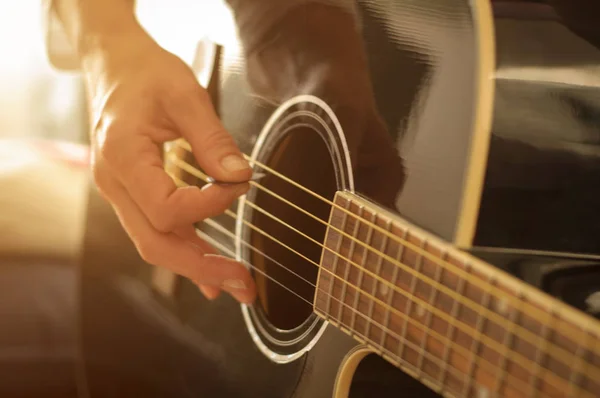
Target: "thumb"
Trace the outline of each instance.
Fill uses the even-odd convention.
[[[233,182],[247,181],[251,178],[252,172],[249,164],[244,158],[233,138],[225,129],[215,111],[209,95],[199,84],[196,92],[188,97],[186,101],[182,101],[174,106],[170,112],[173,122],[183,136],[190,144],[195,158],[199,166],[210,176],[220,181]]]

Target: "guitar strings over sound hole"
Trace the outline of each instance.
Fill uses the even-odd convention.
[[[254,199],[256,205],[270,213],[280,221],[256,211],[253,212],[252,221],[256,226],[279,241],[277,242],[260,233],[253,231],[251,237],[252,245],[271,258],[270,260],[254,251],[251,255],[251,263],[274,279],[310,302],[313,298],[322,248],[314,242],[323,242],[326,230],[325,225],[306,214],[262,190],[257,190]],[[268,161],[268,166],[283,174],[307,188],[327,198],[332,198],[338,188],[330,152],[323,138],[312,127],[300,126],[291,129],[276,146]],[[277,329],[288,330],[298,327],[312,314],[312,306],[275,282],[257,272],[254,276],[258,286],[259,304],[268,321]],[[278,194],[321,220],[328,221],[330,208],[326,203],[276,176],[269,174],[260,183],[267,189]],[[307,235],[310,239],[293,230],[295,229]]]
[[[265,125],[255,144],[251,158],[258,162],[255,169],[267,175],[259,181],[260,186],[254,186],[240,202],[236,226],[236,251],[238,258],[253,265],[251,271],[258,287],[258,299],[253,306],[242,306],[243,315],[250,333],[258,348],[272,361],[286,363],[299,359],[315,345],[328,325],[312,311],[323,244],[330,211],[330,204],[321,198],[333,199],[338,190],[353,190],[352,170],[344,136],[332,110],[321,99],[308,95],[302,95],[291,99],[279,107]],[[261,169],[261,164],[269,168]]]

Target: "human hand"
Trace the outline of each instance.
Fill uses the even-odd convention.
[[[118,38],[118,41],[106,42],[83,58],[82,65],[89,95],[92,120],[91,138],[93,175],[100,193],[112,205],[125,229],[144,260],[152,264],[164,267],[195,282],[208,298],[215,298],[222,289],[244,303],[253,302],[256,292],[255,285],[247,269],[235,261],[218,256],[213,248],[196,235],[193,224],[221,213],[238,197],[248,191],[252,171],[232,138],[225,130],[215,112],[208,93],[198,84],[192,71],[178,58],[162,49],[140,28]],[[209,185],[201,189],[194,186],[178,188],[163,169],[162,143],[183,137],[191,144],[196,161],[208,175],[220,181],[240,182],[232,185]]]

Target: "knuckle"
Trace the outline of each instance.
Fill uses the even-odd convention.
[[[221,201],[216,203],[215,208],[215,212],[218,214],[223,213],[228,209],[229,209],[237,197],[238,196],[231,196],[227,197],[224,197]]]
[[[233,201],[228,198],[225,200],[221,200],[211,203],[210,207],[206,212],[206,213],[209,217],[213,217],[222,214],[227,210],[230,208],[231,204]]]
[[[127,136],[126,131],[129,129],[120,122],[113,122],[100,132],[98,142],[100,154],[106,161],[112,164],[118,164],[123,156],[123,138]]]
[[[130,188],[138,193],[137,201],[153,228],[160,233],[165,233],[172,232],[176,225],[175,213],[178,209],[177,205],[170,202],[170,196],[164,197],[162,186],[159,186],[147,178],[147,167],[142,167],[139,164],[127,171]]]
[[[161,233],[167,233],[172,232],[175,227],[175,213],[170,207],[167,203],[161,200],[156,200],[149,202],[148,207],[146,212],[148,216],[149,220],[152,225],[154,229]]]
[[[149,239],[136,239],[135,244],[136,248],[141,258],[146,262],[155,265],[159,265],[160,259],[160,254],[158,249],[157,251],[157,245]]]
[[[240,196],[238,190],[231,190],[224,194],[220,195],[215,202],[215,207],[220,214],[232,206],[233,202]]]
[[[156,206],[151,210],[150,215],[150,221],[155,229],[159,232],[164,233],[168,233],[174,230],[174,218],[170,215],[171,213],[165,210],[164,206]]]
[[[207,213],[211,216],[217,215],[223,213],[230,208],[232,204],[236,199],[239,195],[236,189],[232,189],[216,187],[210,192],[205,190],[206,195],[203,199],[206,204],[206,208],[208,209]]]
[[[176,106],[185,108],[189,108],[192,101],[210,101],[210,97],[207,92],[198,84],[194,81],[190,82],[192,83],[182,85],[177,89],[172,91],[170,95],[170,99]]]
[[[225,130],[220,126],[211,131],[206,131],[204,138],[204,145],[208,150],[218,148],[221,152],[223,148],[230,148],[235,147],[235,143],[233,137]]]

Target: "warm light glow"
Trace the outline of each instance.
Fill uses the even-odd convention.
[[[0,140],[0,175],[9,174],[28,166],[40,159],[40,153],[33,148],[31,146],[21,142],[12,140]]]
[[[44,22],[41,0],[0,0],[0,138],[46,138],[66,140],[77,140],[86,134],[80,131],[85,122],[81,112],[80,74],[76,73],[66,73],[52,69],[46,56]],[[216,43],[229,44],[237,42],[235,25],[230,11],[223,0],[138,0],[137,14],[142,24],[160,45],[182,58],[188,64],[192,63],[198,42],[207,37]]]
[[[42,65],[44,61],[44,48],[42,28],[41,0],[21,0],[17,1],[5,0],[0,0],[0,84],[20,84],[14,80],[26,78],[33,72],[38,72],[42,69],[47,69],[47,65]]]
[[[41,0],[0,0],[0,138],[52,138],[75,140],[82,136],[81,128],[79,75],[62,73],[52,68],[46,56],[44,27]]]
[[[231,43],[236,41],[236,31],[234,22],[230,11],[223,0],[170,0],[167,4],[162,0],[138,0],[136,12],[141,23],[160,45],[181,58],[188,63],[192,63],[197,43],[204,37],[208,37],[215,42],[223,44]]]

